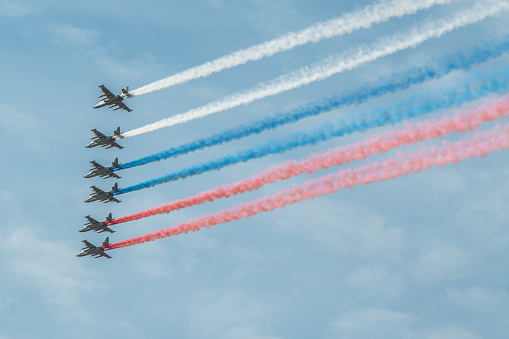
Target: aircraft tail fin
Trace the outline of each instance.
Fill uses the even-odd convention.
[[[120,188],[118,188],[118,183],[115,183],[113,187],[112,186],[112,191],[116,191]]]
[[[119,165],[118,158],[116,158],[112,163],[112,167],[117,167]]]
[[[107,221],[111,221],[112,219],[112,213],[109,213],[109,214],[106,219]]]
[[[120,127],[116,127],[118,128],[114,131],[114,136],[120,136],[121,132],[120,131]]]
[[[104,241],[102,247],[108,246],[109,244],[109,237],[107,237]]]
[[[127,85],[125,89],[122,89],[122,94],[127,97],[131,97],[132,96],[129,92],[129,85],[128,87]]]

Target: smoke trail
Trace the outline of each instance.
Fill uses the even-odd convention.
[[[141,95],[199,78],[208,76],[219,71],[237,66],[295,48],[308,43],[316,43],[322,40],[350,33],[361,28],[370,28],[372,24],[385,22],[393,17],[401,17],[408,14],[412,14],[422,9],[426,9],[436,4],[449,4],[452,0],[393,0],[391,1],[383,1],[327,21],[318,23],[298,32],[291,32],[278,38],[241,50],[171,76],[139,88],[130,93],[134,96]]]
[[[369,129],[399,122],[403,120],[423,115],[438,109],[446,109],[484,96],[492,92],[507,91],[509,87],[507,80],[509,76],[509,68],[504,72],[497,72],[496,76],[490,77],[479,83],[468,83],[462,87],[456,85],[448,91],[441,90],[437,98],[431,94],[421,94],[415,95],[402,102],[390,108],[378,109],[371,113],[358,114],[339,120],[336,124],[328,123],[319,128],[306,132],[301,131],[280,139],[270,140],[263,144],[207,162],[170,173],[164,176],[121,189],[113,192],[114,195],[122,194],[146,188],[200,174],[206,172],[223,168],[237,163],[259,158],[272,154],[281,153],[299,147],[309,145],[358,132],[362,132]]]
[[[306,118],[330,111],[337,108],[362,103],[369,99],[409,88],[411,85],[423,83],[428,80],[440,78],[455,70],[466,70],[475,65],[500,56],[509,50],[509,35],[500,41],[485,42],[482,46],[440,58],[441,60],[430,66],[420,67],[379,79],[371,85],[366,85],[356,90],[331,97],[325,97],[318,101],[295,108],[290,111],[273,115],[260,120],[251,122],[247,125],[243,125],[161,152],[136,160],[118,165],[112,170],[121,170],[181,155],[205,148],[236,140]]]
[[[437,38],[446,33],[463,26],[480,21],[489,16],[497,15],[501,10],[509,8],[509,4],[502,2],[488,5],[478,3],[468,10],[463,11],[450,18],[427,23],[419,27],[415,27],[405,34],[399,33],[387,38],[383,38],[371,46],[362,46],[351,50],[336,58],[329,58],[324,61],[309,68],[305,67],[297,71],[278,78],[271,82],[249,91],[235,94],[226,98],[189,111],[121,134],[121,137],[129,137],[186,122],[258,100],[268,96],[272,96],[313,82],[323,80],[337,73],[354,68],[362,64],[397,52],[406,48],[415,47],[421,43],[433,37]]]
[[[262,212],[266,212],[305,200],[309,200],[322,196],[334,193],[341,189],[355,187],[361,184],[367,184],[394,179],[412,173],[417,173],[429,169],[433,166],[443,166],[449,163],[456,163],[474,157],[484,157],[496,150],[503,150],[509,148],[509,124],[499,125],[487,132],[475,133],[473,137],[465,140],[454,142],[448,142],[444,141],[441,147],[433,147],[423,148],[419,152],[408,154],[402,154],[384,161],[345,170],[313,180],[308,181],[302,185],[280,191],[272,196],[268,196],[197,218],[188,222],[183,223],[151,233],[109,245],[107,250],[129,246],[202,229],[204,227],[208,227],[252,216]]]
[[[343,147],[339,147],[326,152],[312,155],[300,161],[289,161],[271,168],[250,178],[243,179],[235,183],[222,186],[213,189],[187,198],[177,200],[171,203],[113,220],[107,224],[112,225],[140,219],[158,214],[168,213],[184,208],[202,204],[217,199],[224,198],[250,191],[256,190],[267,184],[297,176],[306,173],[314,173],[321,169],[326,169],[332,166],[337,166],[357,160],[362,160],[376,153],[383,153],[400,146],[437,138],[441,138],[454,133],[470,131],[475,129],[482,123],[509,116],[509,96],[505,96],[497,100],[493,100],[489,105],[480,107],[472,112],[457,112],[454,117],[445,116],[439,120],[422,122],[413,125],[409,123],[403,130],[387,132],[378,136],[372,137],[363,142]]]

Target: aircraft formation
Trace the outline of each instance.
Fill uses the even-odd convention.
[[[341,167],[338,172],[311,179],[301,185],[250,201],[147,234],[110,244],[108,236],[100,247],[83,239],[85,246],[78,256],[109,257],[105,251],[143,243],[241,219],[333,193],[343,189],[391,179],[475,157],[483,157],[496,150],[509,149],[509,124],[482,133],[476,130],[480,124],[509,116],[509,94],[470,111],[457,111],[452,120],[447,114],[440,119],[431,119],[393,129],[384,134],[372,134],[362,141],[311,155],[299,161],[285,162],[249,177],[162,205],[114,219],[111,213],[101,222],[89,216],[81,232],[115,233],[110,226],[176,210],[259,189],[264,185],[335,166]],[[117,157],[108,168],[95,161],[85,178],[121,179],[117,171],[175,157],[256,134],[334,110],[360,104],[369,100],[409,89],[446,76],[454,70],[466,73],[461,83],[435,91],[421,91],[394,104],[378,107],[372,112],[358,112],[321,126],[299,131],[185,168],[121,189],[116,182],[109,191],[91,185],[92,192],[86,203],[95,201],[120,203],[119,195],[221,169],[225,167],[356,133],[367,133],[372,129],[392,125],[429,114],[437,110],[450,110],[470,101],[483,98],[492,93],[508,93],[509,68],[486,73],[467,75],[470,68],[509,53],[509,37],[482,42],[480,46],[466,48],[416,66],[374,79],[358,88],[351,89],[281,112],[227,129],[144,157],[120,164]],[[379,39],[372,43],[353,47],[338,55],[279,77],[250,89],[238,92],[204,105],[122,133],[119,126],[110,137],[94,129],[91,142],[85,147],[124,148],[118,142],[122,139],[185,123],[303,86],[361,66],[365,63],[412,48],[432,38],[439,38],[452,30],[490,18],[509,8],[507,0],[488,4],[479,4],[457,11],[450,17],[439,19],[431,18],[413,27]],[[124,100],[201,77],[307,43],[336,36],[362,28],[368,24],[387,21],[403,8],[406,15],[428,7],[423,0],[395,1],[389,6],[369,6],[362,10],[366,15],[352,12],[339,19],[317,24],[297,33],[291,32],[287,35],[214,60],[130,91],[127,86],[117,96],[100,84],[100,101],[94,108],[106,107],[131,112]],[[452,143],[445,139],[440,147],[425,148],[379,162],[373,162],[367,158],[408,144],[440,138],[467,131],[478,133],[472,137]],[[342,165],[354,161],[367,162],[356,167],[342,169]],[[443,5],[443,0],[430,0],[429,5]],[[366,17],[363,25],[358,22],[358,17]]]
[[[93,109],[108,106],[114,110],[123,109],[129,112],[133,111],[122,101],[132,96],[128,91],[128,87],[122,89],[121,95],[115,95],[103,85],[99,85],[102,93],[99,97],[101,100]],[[103,147],[107,149],[115,147],[119,149],[124,148],[115,141],[121,138],[120,126],[118,127],[111,136],[107,136],[95,129],[90,130],[95,134],[86,148],[92,148],[98,146]],[[113,178],[120,179],[121,177],[113,172],[113,168],[119,165],[118,158],[116,158],[110,167],[105,167],[94,160],[90,162],[93,165],[90,171],[84,178],[100,177],[104,179],[109,178]],[[120,203],[121,201],[115,198],[112,193],[120,188],[116,182],[110,191],[104,191],[94,185],[90,186],[92,192],[89,198],[85,202],[101,201],[102,203],[113,202]],[[98,233],[107,232],[114,233],[114,231],[108,227],[108,223],[113,220],[112,213],[109,213],[104,222],[100,222],[93,218],[89,215],[84,218],[88,220],[79,232],[83,232],[94,231]],[[77,256],[81,257],[89,255],[96,258],[102,257],[113,258],[105,253],[104,248],[109,245],[109,238],[108,236],[100,247],[94,245],[86,240],[81,241],[86,245]]]

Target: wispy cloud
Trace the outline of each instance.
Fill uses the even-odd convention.
[[[48,28],[49,33],[54,43],[87,46],[95,44],[102,35],[97,31],[87,28],[78,27],[70,24],[51,24]]]
[[[242,291],[224,290],[216,293],[210,292],[200,292],[195,295],[192,302],[190,312],[190,329],[191,337],[232,339],[236,338],[251,339],[279,339],[279,337],[266,334],[268,324],[272,315],[277,311],[279,307],[276,302],[270,302],[255,298]]]
[[[452,244],[444,242],[435,242],[435,243],[424,245],[418,258],[415,266],[412,271],[414,278],[418,281],[429,283],[435,283],[450,280],[454,280],[465,276],[469,267],[470,257],[470,253]]]
[[[34,7],[25,5],[20,5],[19,3],[15,3],[10,1],[0,1],[0,16],[4,16],[13,18],[17,18],[25,16],[33,13],[36,11]]]
[[[434,339],[480,339],[482,338],[464,329],[452,326],[447,327],[430,331],[425,338]]]
[[[33,284],[43,295],[50,302],[60,306],[79,309],[81,296],[95,287],[94,282],[88,278],[91,274],[80,265],[76,263],[75,249],[71,249],[67,243],[62,240],[47,240],[40,236],[35,228],[28,226],[19,226],[8,233],[1,232],[0,241],[0,250],[8,271]]]
[[[451,289],[448,293],[448,299],[461,307],[477,313],[482,313],[490,311],[495,313],[499,313],[504,307],[507,311],[507,307],[509,300],[509,296],[507,292],[501,289],[488,289],[477,287],[473,287],[466,289]]]
[[[23,112],[16,106],[0,103],[0,112],[2,112],[2,117],[0,120],[0,132],[3,137],[7,137],[10,142],[18,148],[21,146],[25,149],[36,150],[48,149],[50,145],[49,140],[51,135],[59,135],[50,124],[43,120],[38,115]]]
[[[366,257],[375,257],[392,258],[400,252],[406,245],[407,240],[403,230],[395,226],[388,225],[385,219],[365,206],[361,206],[344,200],[327,201],[323,200],[307,202],[308,211],[312,210],[313,214],[301,213],[295,207],[286,219],[279,222],[281,228],[285,233],[296,234],[305,237],[311,237],[318,248],[337,255],[352,255]]]
[[[404,279],[398,275],[391,273],[384,267],[372,266],[374,267],[361,267],[349,274],[346,280],[349,285],[360,290],[361,294],[368,296],[376,296],[377,298],[390,299],[400,296],[405,289],[406,283]]]
[[[350,339],[363,338],[405,338],[410,332],[409,328],[412,326],[416,319],[415,315],[408,313],[384,309],[368,308],[346,313],[331,322],[329,326],[332,338],[346,338]]]

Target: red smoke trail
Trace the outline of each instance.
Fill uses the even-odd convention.
[[[174,227],[164,229],[144,235],[109,245],[106,249],[120,248],[193,231],[197,231],[202,228],[232,221],[280,208],[304,200],[309,200],[321,196],[333,193],[341,189],[354,187],[360,184],[368,184],[373,182],[390,180],[411,173],[418,173],[423,170],[429,169],[433,166],[442,166],[449,163],[456,163],[474,157],[484,157],[496,149],[501,150],[509,148],[509,124],[504,124],[486,132],[478,132],[468,139],[455,142],[444,141],[441,147],[429,147],[412,154],[402,154],[384,161],[345,170],[313,180],[308,181],[302,185],[280,191],[272,196],[268,196],[200,217],[185,223],[181,223]]]
[[[258,189],[264,185],[281,180],[285,180],[304,173],[314,173],[320,169],[324,169],[357,160],[363,159],[376,153],[383,153],[402,145],[443,137],[451,133],[462,132],[476,129],[481,123],[498,119],[509,115],[509,96],[505,96],[488,104],[478,108],[472,112],[459,112],[453,117],[446,116],[438,120],[430,120],[415,124],[409,124],[401,131],[390,131],[360,143],[338,148],[319,154],[314,154],[301,161],[291,161],[275,166],[259,174],[232,184],[221,186],[208,191],[167,204],[113,220],[106,224],[111,225],[136,220],[158,214],[166,213],[221,198],[227,198],[234,195]]]

